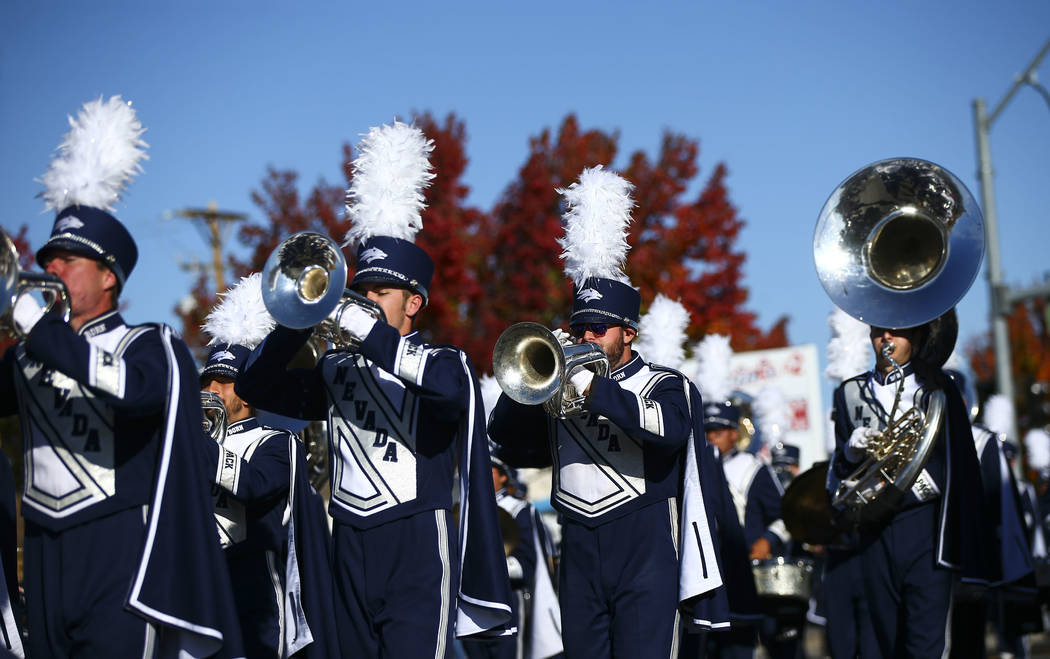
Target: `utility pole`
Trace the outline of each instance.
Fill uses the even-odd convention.
[[[181,209],[174,212],[175,216],[193,220],[211,249],[213,277],[216,293],[222,293],[226,288],[224,263],[222,257],[222,248],[232,223],[246,219],[247,214],[218,210],[216,202],[210,201],[206,209],[196,208]]]
[[[1047,98],[1046,90],[1037,83],[1036,68],[1050,49],[1049,39],[1023,73],[1018,76],[1002,100],[988,114],[984,98],[978,98],[973,101],[977,148],[978,170],[982,200],[987,258],[987,273],[996,362],[996,384],[998,392],[1007,397],[1013,405],[1015,392],[1012,377],[1012,360],[1009,339],[1007,317],[1013,304],[1037,295],[1050,295],[1050,286],[1043,286],[1017,293],[1011,292],[1003,280],[999,245],[993,176],[989,140],[989,133],[992,125],[1021,86],[1028,83]],[[1015,420],[1011,435],[1019,442]]]

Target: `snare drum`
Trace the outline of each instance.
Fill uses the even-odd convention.
[[[808,606],[811,590],[814,567],[812,561],[807,559],[788,559],[781,556],[765,560],[753,560],[752,567],[757,592],[763,609],[767,614],[779,617],[792,614],[799,610],[804,613]]]

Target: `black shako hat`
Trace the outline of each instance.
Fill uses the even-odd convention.
[[[131,235],[123,224],[111,214],[103,210],[87,206],[70,206],[57,215],[50,237],[36,253],[37,263],[44,268],[51,250],[62,249],[100,261],[113,272],[122,288],[137,262],[138,254],[137,247]]]
[[[705,430],[713,430],[738,427],[740,418],[740,410],[728,400],[721,403],[709,403],[704,406],[704,424]]]
[[[350,286],[352,288],[359,284],[376,282],[405,287],[422,296],[425,304],[428,300],[429,291],[435,267],[432,259],[423,249],[412,242],[400,238],[377,235],[369,238],[359,245],[357,251],[357,268]]]
[[[202,385],[208,378],[218,376],[236,379],[252,353],[252,349],[246,346],[238,344],[224,344],[213,346],[203,369],[200,374]]]
[[[596,277],[591,277],[585,281],[583,286],[575,289],[572,313],[570,320],[570,325],[586,323],[601,323],[622,324],[637,331],[639,326],[641,297],[639,292],[629,285],[616,280]]]

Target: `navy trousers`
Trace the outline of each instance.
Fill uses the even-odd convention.
[[[829,654],[834,659],[851,659],[855,657],[877,657],[876,644],[874,639],[867,599],[864,594],[863,574],[861,568],[861,557],[859,550],[829,549],[823,577],[823,592],[826,617],[826,632]]]
[[[284,563],[278,560],[274,552],[260,550],[253,552],[245,552],[240,555],[227,554],[227,559],[246,656],[254,658],[280,657],[281,640],[284,570]]]
[[[124,607],[138,564],[144,541],[145,526],[143,508],[135,507],[55,533],[26,520],[24,546],[24,588],[26,593],[29,655],[35,657],[96,657],[100,658],[152,656],[155,639],[154,629],[143,619],[127,611]]]
[[[948,624],[952,598],[953,572],[936,566],[935,552],[938,506],[933,502],[897,514],[885,528],[861,550],[861,568],[865,593],[871,618],[878,657],[940,657],[947,644]]]
[[[677,611],[678,587],[677,539],[671,517],[674,508],[667,502],[660,502],[593,528],[566,520],[563,527],[559,598],[561,606],[563,641],[567,658],[602,659],[610,657],[674,657],[677,653],[679,619]]]
[[[447,510],[430,510],[369,529],[360,529],[335,521],[333,531],[337,610],[336,614],[342,655],[347,657],[398,658],[451,657],[459,576],[458,545],[455,523]]]

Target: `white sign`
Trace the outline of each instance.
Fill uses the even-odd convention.
[[[825,425],[820,386],[821,373],[816,345],[805,344],[784,348],[734,353],[731,361],[733,389],[755,396],[763,389],[770,386],[780,390],[789,408],[790,420],[782,442],[800,447],[800,470],[805,471],[813,463],[828,458],[824,440]]]

